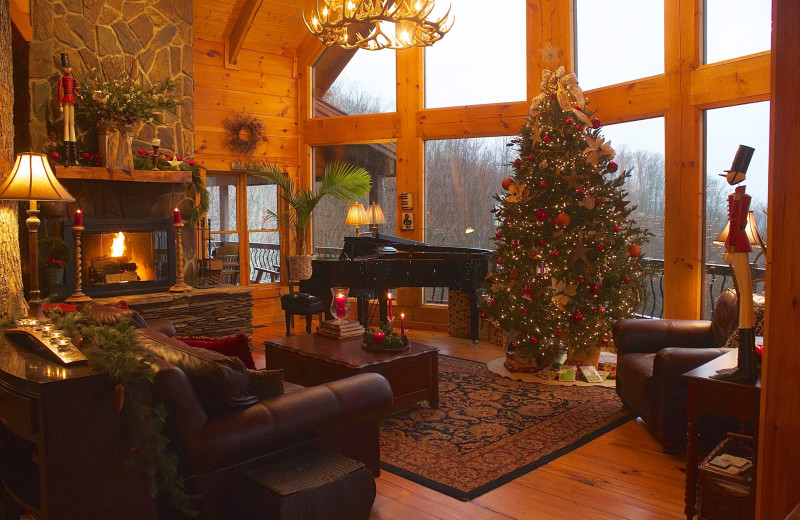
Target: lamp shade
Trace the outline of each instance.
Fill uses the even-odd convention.
[[[10,175],[0,187],[0,199],[7,200],[63,201],[70,202],[76,200],[71,195],[59,182],[51,169],[47,158],[44,154],[30,153],[26,152],[18,154]]]
[[[358,226],[369,222],[367,216],[366,212],[362,204],[358,203],[350,205],[347,216],[345,224]]]
[[[380,206],[376,202],[369,205],[366,211],[368,223],[373,224],[381,224],[386,223],[386,219],[384,214]]]
[[[750,211],[748,214],[748,222],[745,231],[751,246],[760,248],[763,246],[763,242],[758,232],[755,220],[754,212]],[[724,245],[730,232],[730,220],[728,220],[723,230],[713,241],[714,244],[720,245]]]

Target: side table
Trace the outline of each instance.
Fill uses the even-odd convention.
[[[760,378],[754,383],[738,383],[710,378],[720,369],[736,367],[738,360],[738,352],[734,350],[707,363],[683,375],[687,381],[687,405],[688,429],[685,504],[685,513],[687,520],[692,520],[696,512],[697,485],[698,465],[700,460],[699,449],[699,433],[698,424],[700,416],[705,413],[737,419],[753,427],[754,445],[758,446],[757,442],[761,383]],[[754,460],[753,475],[757,474]]]

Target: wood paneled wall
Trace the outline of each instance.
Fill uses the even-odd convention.
[[[202,38],[202,33],[198,33],[194,42],[195,90],[194,100],[196,157],[211,172],[225,172],[231,170],[231,160],[240,159],[223,148],[223,119],[232,112],[246,110],[260,119],[264,123],[267,140],[251,160],[263,159],[275,163],[297,178],[298,172],[298,90],[295,55],[280,48],[254,50],[244,46],[239,53],[235,69],[226,67],[224,42]],[[281,289],[278,284],[254,285],[254,326],[282,319],[279,298]],[[237,229],[247,230],[247,215],[240,211],[237,217]],[[249,274],[248,256],[240,253],[240,271]],[[240,206],[245,202],[246,190],[237,190]]]

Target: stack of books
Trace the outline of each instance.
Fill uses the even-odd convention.
[[[743,474],[752,466],[752,462],[746,458],[734,456],[729,454],[722,454],[716,456],[710,461],[705,469],[719,475],[727,476],[734,475],[734,476]]]
[[[359,323],[355,321],[345,321],[341,323],[337,320],[323,321],[316,329],[316,334],[324,336],[339,339],[362,336],[365,331],[364,327]]]

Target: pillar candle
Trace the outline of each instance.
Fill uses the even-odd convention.
[[[181,223],[181,214],[179,209],[177,208],[176,207],[173,211],[173,221],[176,225]]]
[[[401,313],[401,318],[400,322],[401,328],[401,336],[403,336],[405,335],[404,322],[404,313]]]
[[[82,226],[83,224],[83,215],[81,210],[80,209],[76,209],[74,213],[74,226]]]
[[[342,319],[347,316],[347,312],[346,308],[347,298],[343,293],[338,293],[335,298],[336,317]]]
[[[389,292],[387,297],[388,303],[388,309],[387,314],[388,318],[393,316],[392,305],[392,296],[391,292]]]

